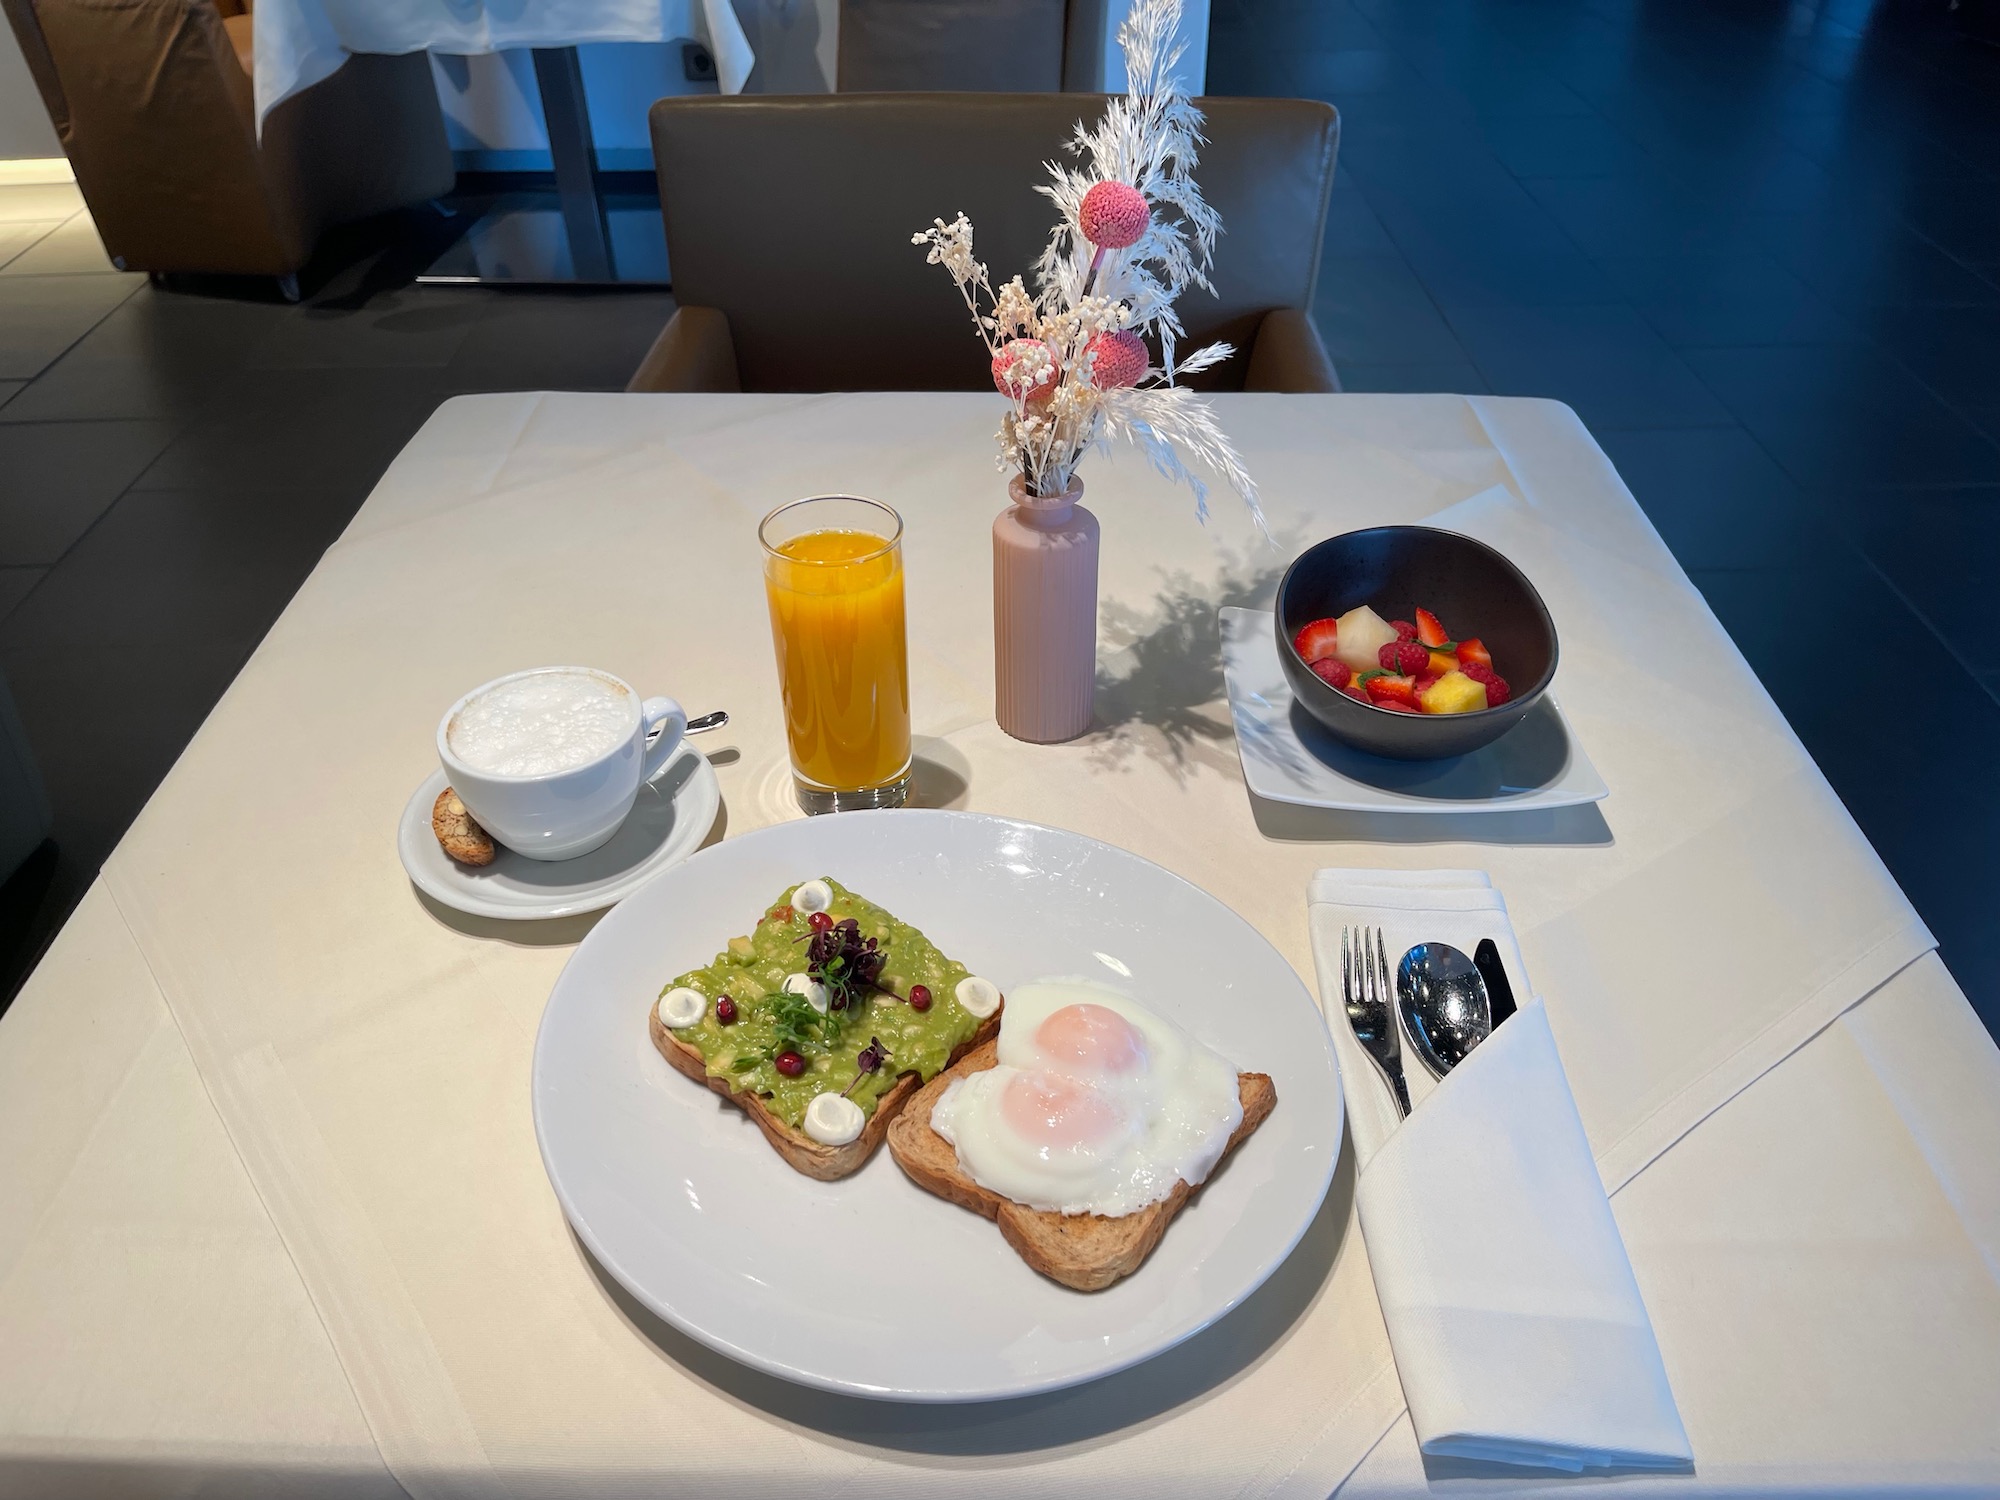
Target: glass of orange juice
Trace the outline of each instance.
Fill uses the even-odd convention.
[[[889,506],[853,496],[824,496],[795,501],[771,512],[758,528],[765,559],[765,579],[795,783],[801,804],[808,813],[901,806],[908,796],[911,770],[909,699],[900,516]]]

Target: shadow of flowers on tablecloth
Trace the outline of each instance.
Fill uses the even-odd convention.
[[[1281,537],[1248,557],[1221,550],[1217,572],[1205,582],[1184,569],[1162,573],[1159,593],[1143,606],[1112,599],[1102,601],[1093,759],[1106,769],[1122,765],[1142,754],[1166,766],[1182,781],[1199,764],[1226,768],[1234,762],[1230,716],[1226,700],[1217,612],[1223,606],[1269,609],[1288,560],[1296,550],[1291,538]]]

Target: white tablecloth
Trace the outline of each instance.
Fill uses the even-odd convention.
[[[418,51],[471,55],[527,48],[551,48],[602,42],[661,42],[683,37],[704,43],[715,57],[721,92],[740,93],[755,59],[730,0],[520,0],[495,5],[479,0],[260,0],[256,4],[254,92],[259,127],[277,103],[333,74],[354,51],[398,55]]]
[[[142,816],[0,1029],[0,1349],[0,1492],[101,1494],[105,1480],[271,1493],[280,1480],[362,1494],[636,1494],[674,1475],[706,1494],[930,1494],[956,1481],[989,1493],[1300,1495],[1421,1491],[1477,1474],[1423,1466],[1407,1428],[1343,1169],[1315,1229],[1263,1294],[1183,1349],[1100,1386],[997,1408],[907,1410],[816,1395],[753,1376],[671,1334],[594,1275],[567,1231],[535,1157],[526,1068],[542,998],[587,920],[527,931],[460,919],[420,903],[395,863],[393,820],[428,765],[435,712],[466,684],[530,660],[585,659],[735,719],[715,755],[731,832],[792,816],[753,524],[776,501],[842,488],[886,498],[907,516],[915,721],[926,796],[1105,836],[1183,872],[1246,915],[1307,974],[1305,880],[1319,865],[1485,866],[1503,889],[1549,1011],[1698,1457],[1693,1475],[1588,1481],[1704,1493],[2000,1488],[2000,1060],[1865,844],[1578,424],[1552,403],[1429,397],[1222,397],[1219,411],[1251,461],[1286,549],[1351,524],[1416,519],[1500,484],[1535,540],[1522,558],[1565,629],[1561,700],[1614,791],[1600,809],[1499,819],[1356,818],[1249,802],[1220,700],[1212,608],[1264,600],[1283,561],[1226,510],[1205,531],[1132,454],[1093,467],[1086,499],[1104,520],[1105,729],[1071,747],[1019,746],[991,724],[986,529],[1001,492],[990,466],[990,397],[478,397],[449,402],[415,440],[305,586]],[[1797,939],[1782,1026],[1718,1031],[1730,985],[1765,981],[1752,941],[1774,922]],[[1713,695],[1668,691],[1639,648],[1707,663]]]

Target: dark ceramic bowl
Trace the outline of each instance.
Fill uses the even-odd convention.
[[[1398,524],[1351,532],[1318,543],[1293,561],[1278,587],[1275,623],[1279,656],[1298,704],[1340,741],[1362,751],[1401,760],[1442,759],[1478,750],[1512,729],[1542,697],[1557,668],[1558,648],[1555,627],[1537,591],[1507,558],[1473,538],[1433,528]],[[1411,620],[1420,604],[1435,613],[1446,627],[1483,640],[1513,695],[1499,707],[1454,715],[1404,714],[1362,705],[1318,679],[1291,644],[1300,628],[1316,619],[1340,616],[1365,603],[1387,620]]]

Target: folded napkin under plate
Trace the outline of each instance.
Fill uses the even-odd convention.
[[[1339,1058],[1361,1171],[1357,1198],[1363,1236],[1414,1429],[1425,1454],[1565,1470],[1686,1468],[1692,1456],[1645,1309],[1539,999],[1526,1004],[1443,1080],[1434,1081],[1404,1045],[1414,1111],[1400,1121],[1388,1088],[1346,1024],[1340,989],[1341,929],[1381,927],[1390,964],[1419,940],[1445,941],[1470,954],[1483,936],[1494,939],[1517,996],[1531,996],[1503,899],[1480,871],[1325,871],[1311,882],[1310,925],[1323,999]]]

